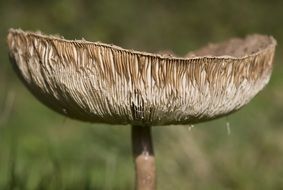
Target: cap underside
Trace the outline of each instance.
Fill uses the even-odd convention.
[[[242,39],[234,39],[218,44],[211,44],[197,51],[189,53],[183,58],[124,49],[120,47],[96,42],[90,42],[83,40],[66,40],[62,38],[18,30],[10,30],[8,36],[8,44],[10,51],[10,57],[17,73],[28,88],[38,99],[51,108],[69,117],[85,121],[115,124],[150,125],[189,124],[201,122],[226,115],[237,110],[247,103],[268,83],[272,69],[272,63],[276,42],[272,37],[261,35],[252,35]]]

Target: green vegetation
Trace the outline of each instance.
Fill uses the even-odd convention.
[[[33,0],[21,1],[12,0],[6,1],[1,0],[0,5],[0,172],[0,189],[61,189],[77,189],[120,190],[133,189],[134,174],[131,154],[129,126],[109,126],[73,121],[55,113],[44,106],[31,95],[17,78],[9,63],[6,44],[7,30],[11,27],[29,30],[40,30],[48,34],[60,34],[69,39],[79,38],[116,44],[123,47],[154,52],[170,49],[181,55],[206,43],[219,41],[235,36],[242,36],[252,33],[272,34],[278,41],[273,75],[269,85],[247,106],[231,116],[211,122],[197,125],[190,131],[187,126],[177,126],[155,127],[153,131],[158,173],[158,189],[166,190],[179,189],[192,189],[197,190],[210,189],[221,190],[232,189],[250,190],[283,189],[283,77],[282,53],[283,33],[283,1],[249,0],[228,1],[212,0],[173,1],[169,0],[151,2],[147,1],[115,0],[102,1],[80,0],[49,0],[37,1]],[[227,134],[226,122],[230,123],[231,135]]]

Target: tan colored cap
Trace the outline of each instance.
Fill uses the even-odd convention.
[[[237,110],[247,103],[268,83],[272,70],[272,63],[276,42],[272,37],[261,35],[252,35],[242,39],[233,39],[223,43],[210,45],[198,51],[189,53],[188,57],[182,58],[123,49],[121,47],[95,42],[90,42],[83,40],[67,40],[57,37],[11,29],[8,35],[8,44],[10,51],[10,57],[17,72],[24,83],[36,97],[49,107],[69,117],[85,121],[118,124],[149,125],[190,124],[204,121],[226,115]]]

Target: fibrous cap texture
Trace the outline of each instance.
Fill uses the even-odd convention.
[[[250,35],[243,39],[232,39],[222,43],[209,45],[182,58],[178,57],[128,50],[112,45],[82,40],[66,40],[60,37],[48,36],[43,34],[11,29],[8,34],[8,43],[12,64],[21,79],[32,93],[42,102],[54,110],[72,118],[86,121],[115,124],[150,125],[188,124],[209,120],[232,113],[246,104],[268,83],[272,69],[272,63],[276,42],[272,37],[261,35]]]

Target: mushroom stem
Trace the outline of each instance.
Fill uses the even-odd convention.
[[[135,165],[136,176],[134,177],[136,178],[135,187],[136,190],[155,190],[156,188],[156,175],[155,160],[153,147],[151,135],[151,126],[132,126],[132,146],[133,154]]]

